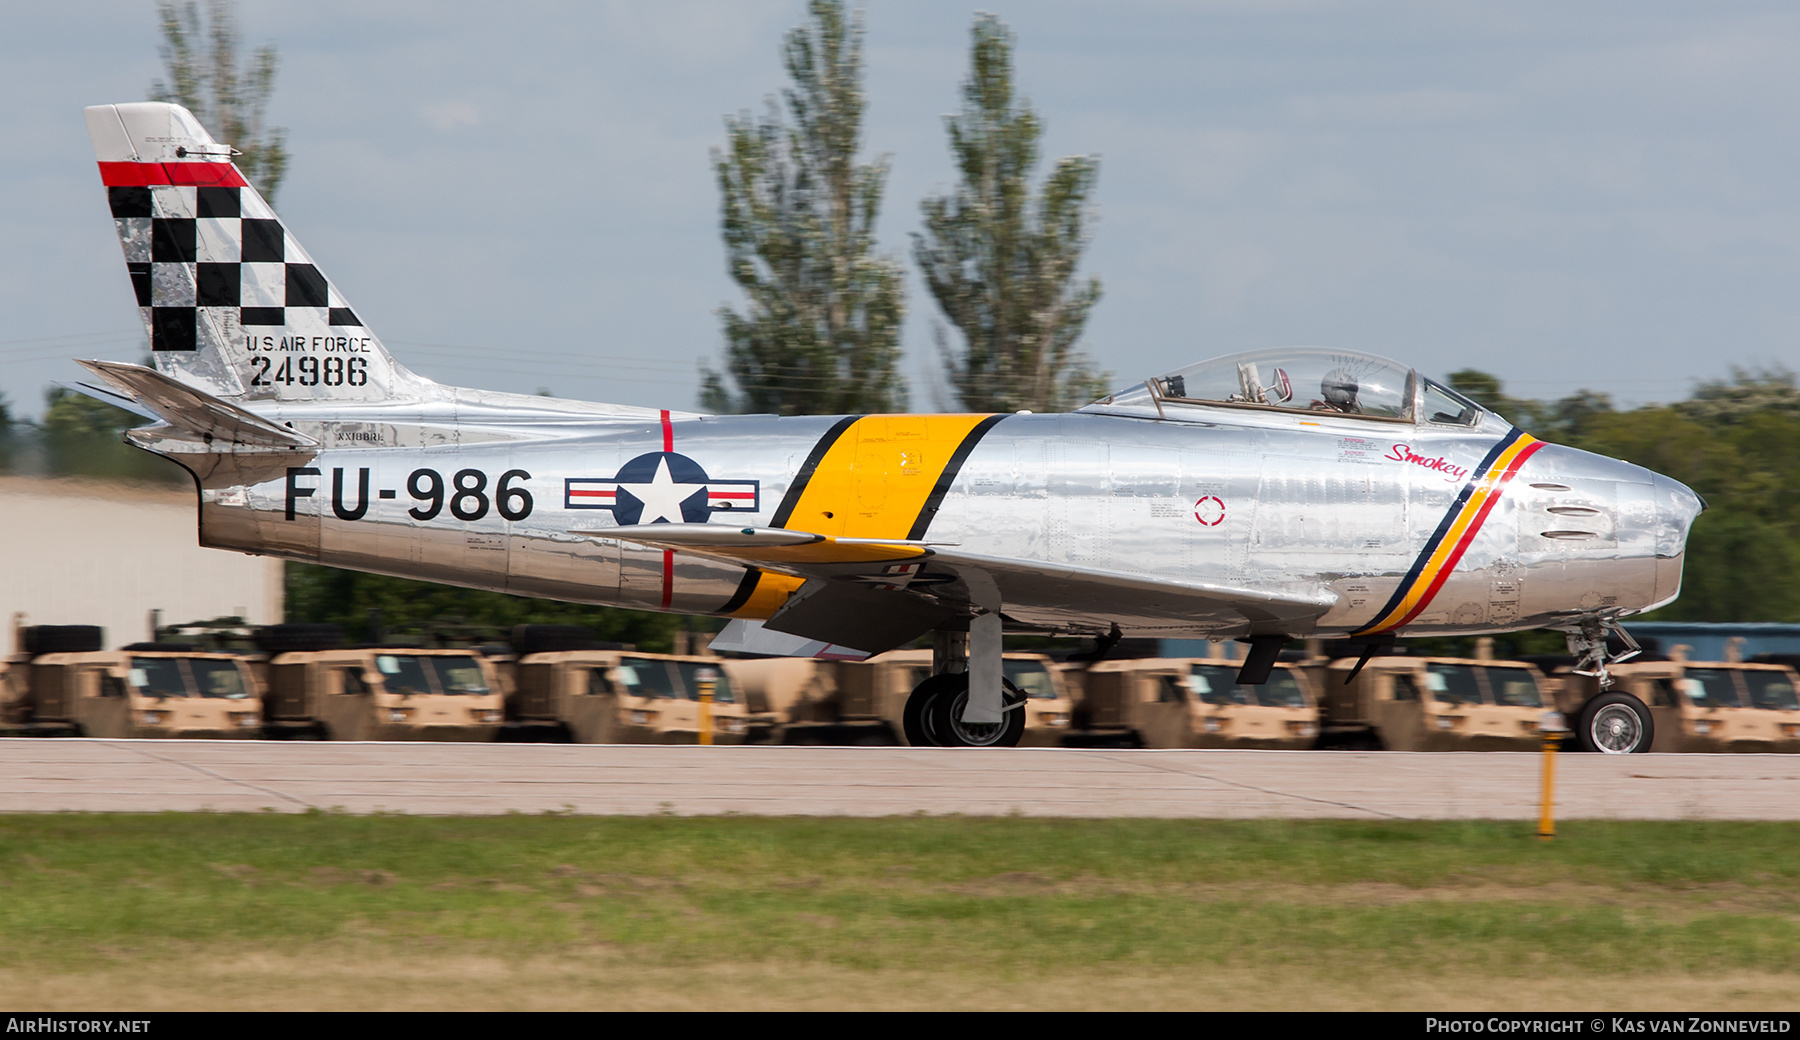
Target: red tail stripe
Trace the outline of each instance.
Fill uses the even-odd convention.
[[[100,162],[99,166],[104,186],[111,187],[170,185],[191,186],[246,187],[247,183],[232,164],[207,162],[158,163],[142,162]]]
[[[660,414],[663,438],[663,452],[673,452],[673,434],[670,410],[661,410]]]

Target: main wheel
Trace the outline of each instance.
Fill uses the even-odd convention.
[[[947,693],[952,695],[967,688],[967,675],[958,673],[936,675],[928,678],[918,685],[910,695],[904,708],[902,717],[903,731],[907,744],[911,746],[944,746],[936,737],[932,708],[939,697]]]
[[[1021,740],[1025,726],[1024,694],[1010,682],[1003,679],[1003,706],[1002,721],[998,723],[967,723],[960,718],[968,700],[967,674],[956,677],[962,680],[956,692],[940,694],[929,707],[927,715],[929,733],[939,746],[954,747],[1016,747]]]
[[[1582,750],[1607,754],[1647,753],[1651,747],[1654,735],[1652,716],[1646,706],[1634,696],[1617,692],[1598,695],[1584,705],[1580,713],[1576,736]]]

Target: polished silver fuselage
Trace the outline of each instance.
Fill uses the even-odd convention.
[[[843,446],[822,460],[839,468],[838,508],[862,510],[863,525],[848,534],[954,545],[961,551],[1197,585],[1249,589],[1329,600],[1312,631],[1323,635],[1369,631],[1410,582],[1433,581],[1428,605],[1392,632],[1459,635],[1539,627],[1582,615],[1626,616],[1672,599],[1678,591],[1686,529],[1700,506],[1688,489],[1634,465],[1551,444],[1534,451],[1480,515],[1456,516],[1478,466],[1512,429],[1494,415],[1467,429],[1331,415],[1207,407],[1177,419],[1094,406],[1079,413],[998,416],[960,460],[927,436],[915,450],[891,439],[859,453]],[[460,390],[428,404],[250,404],[255,411],[319,441],[318,450],[223,452],[141,431],[132,439],[188,464],[201,483],[200,542],[211,546],[524,595],[681,613],[766,617],[783,590],[747,597],[756,576],[744,566],[585,533],[634,518],[575,496],[614,494],[630,461],[663,452],[691,459],[713,485],[704,523],[844,533],[829,501],[817,517],[793,511],[805,477],[823,488],[818,452],[843,417],[689,416]],[[1231,626],[1111,608],[1095,614],[1076,596],[1005,602],[1009,629],[1177,636],[1233,636]],[[881,515],[889,467],[937,469],[942,486],[931,513]],[[1420,554],[1449,535],[1464,539],[1459,550],[1439,547],[1434,565]]]

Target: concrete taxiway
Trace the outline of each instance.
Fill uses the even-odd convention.
[[[0,812],[306,811],[321,810],[447,815],[560,812],[615,815],[712,814],[875,816],[919,813],[1066,817],[1536,819],[1542,756],[1528,753],[1438,753],[635,746],[0,739]],[[1556,807],[1560,819],[1800,820],[1800,755],[1557,755]]]

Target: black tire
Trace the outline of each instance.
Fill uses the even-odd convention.
[[[940,693],[928,708],[925,718],[928,735],[943,747],[1016,747],[1022,738],[1025,727],[1025,695],[1011,683],[1003,679],[1003,722],[996,724],[971,724],[962,722],[960,717],[968,699],[968,683],[966,674],[956,676],[961,680],[957,691]]]
[[[514,653],[520,657],[549,652],[579,651],[599,649],[600,645],[591,630],[580,626],[566,625],[535,624],[514,626],[509,635],[509,643]]]
[[[933,730],[935,723],[932,717],[932,708],[938,698],[945,693],[953,694],[967,689],[967,675],[960,673],[946,673],[927,678],[914,689],[902,712],[903,733],[908,746],[940,747]]]
[[[258,649],[272,655],[290,652],[307,652],[338,649],[344,646],[344,636],[341,627],[331,624],[296,623],[264,626],[255,631],[253,640]]]
[[[25,628],[22,648],[26,654],[33,656],[56,653],[81,653],[101,651],[105,646],[102,627],[86,625],[39,625]]]
[[[1640,700],[1629,694],[1612,692],[1598,695],[1590,699],[1581,709],[1575,735],[1578,746],[1583,751],[1612,754],[1648,753],[1655,737],[1651,713]]]

